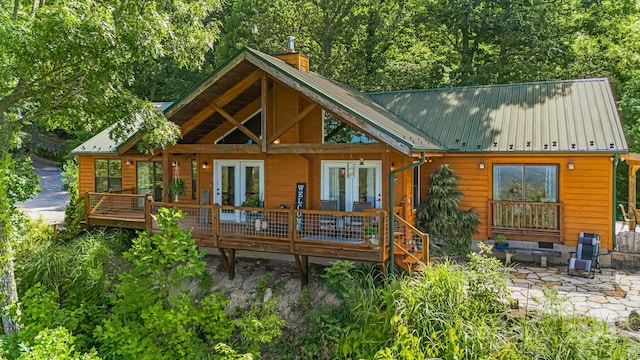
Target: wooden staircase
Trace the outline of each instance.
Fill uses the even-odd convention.
[[[429,262],[429,235],[420,231],[400,216],[394,213],[394,262],[403,269],[408,272],[421,271]]]

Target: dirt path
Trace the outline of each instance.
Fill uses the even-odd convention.
[[[62,223],[64,220],[64,210],[69,201],[69,196],[68,191],[62,189],[61,173],[61,169],[58,163],[34,156],[33,161],[36,172],[40,179],[41,192],[31,199],[17,204],[16,205],[28,214],[32,218],[36,219],[42,217],[46,222],[51,224]]]

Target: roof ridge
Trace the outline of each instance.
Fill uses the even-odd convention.
[[[585,78],[573,79],[557,80],[533,81],[520,83],[498,84],[473,85],[467,86],[456,86],[440,88],[414,89],[394,90],[390,91],[372,92],[363,93],[367,96],[391,94],[413,93],[428,92],[458,91],[488,88],[492,88],[492,89],[505,87],[522,86],[534,85],[553,84],[588,82],[608,81],[608,77],[603,77],[599,78]]]

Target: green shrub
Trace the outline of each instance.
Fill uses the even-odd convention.
[[[213,350],[214,345],[229,338],[234,327],[223,311],[227,303],[218,293],[204,294],[194,288],[193,281],[206,276],[205,264],[189,232],[179,227],[178,220],[183,214],[176,209],[160,209],[156,219],[161,232],[156,234],[142,233],[124,255],[131,263],[132,268],[120,276],[120,283],[116,285],[112,301],[111,315],[94,332],[101,343],[100,354],[107,359],[167,359],[198,358]]]
[[[459,190],[458,178],[448,165],[444,164],[431,174],[429,187],[426,197],[419,206],[415,225],[422,231],[430,234],[434,245],[439,242],[443,243],[442,249],[433,253],[442,252],[448,255],[454,255],[465,254],[469,252],[472,238],[479,224],[478,215],[473,209],[465,210],[460,210],[459,206],[464,194]]]

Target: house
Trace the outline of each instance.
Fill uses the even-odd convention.
[[[177,206],[188,214],[182,224],[191,229],[200,246],[219,248],[232,276],[234,251],[240,249],[292,254],[304,279],[308,255],[388,263],[389,258],[406,267],[428,258],[428,235],[412,227],[416,205],[429,187],[429,176],[438,165],[448,163],[461,177],[460,183],[465,196],[462,207],[472,207],[480,213],[482,222],[476,239],[488,239],[500,233],[525,241],[575,246],[578,231],[601,233],[604,248],[612,248],[614,158],[628,150],[608,80],[594,79],[494,86],[365,94],[309,71],[308,57],[292,50],[274,57],[247,47],[174,103],[159,104],[167,117],[181,128],[182,139],[175,145],[150,155],[138,153],[136,134],[120,144],[110,140],[107,129],[75,149],[80,171],[79,191],[85,196],[86,224],[154,229],[151,215],[161,206]],[[178,178],[185,182],[185,194],[169,196],[168,187]],[[344,128],[351,130],[349,137],[337,136]]]

